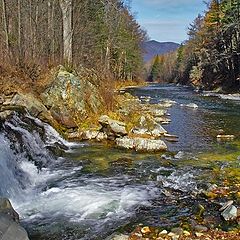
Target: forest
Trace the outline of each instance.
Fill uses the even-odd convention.
[[[146,33],[142,30],[129,9],[129,4],[121,0],[104,0],[100,1],[82,0],[41,0],[1,0],[0,9],[0,57],[1,61],[0,66],[1,76],[4,72],[8,72],[12,69],[23,74],[25,78],[29,78],[34,81],[38,79],[42,72],[57,65],[62,64],[76,70],[81,66],[97,71],[99,76],[106,78],[122,80],[131,79],[137,79],[141,74],[142,64],[142,58],[140,45],[146,38]]]
[[[236,90],[240,88],[240,0],[212,0],[207,5],[207,9],[204,15],[198,15],[188,29],[188,40],[182,44],[180,48],[175,52],[161,56],[156,56],[153,61],[153,65],[150,73],[154,80],[168,81],[172,82],[173,81],[192,85],[200,88],[211,89],[222,87],[227,90]]]

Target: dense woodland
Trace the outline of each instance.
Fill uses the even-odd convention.
[[[189,38],[177,51],[163,56],[156,56],[154,60],[151,72],[151,76],[154,80],[171,81],[180,82],[186,84],[190,83],[196,86],[212,89],[221,86],[227,89],[237,90],[240,86],[240,0],[211,0],[208,4],[208,8],[203,16],[199,15],[190,26],[188,34]]]
[[[121,80],[139,78],[143,65],[142,61],[141,44],[146,38],[146,33],[143,31],[135,20],[126,1],[116,0],[103,0],[99,1],[85,0],[1,0],[0,9],[0,72],[9,67],[17,68],[28,75],[32,80],[36,80],[43,69],[54,67],[60,64],[64,64],[72,68],[76,69],[81,66],[94,70],[104,77]]]

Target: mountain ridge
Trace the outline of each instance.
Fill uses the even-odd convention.
[[[151,60],[154,56],[159,55],[165,54],[176,50],[180,45],[180,44],[173,42],[169,41],[167,42],[159,42],[155,40],[149,40],[151,41],[147,41],[142,44],[143,54],[144,62],[147,62]]]

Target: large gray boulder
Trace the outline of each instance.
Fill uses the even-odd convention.
[[[107,116],[108,115],[104,115],[99,118],[99,123],[100,123],[102,127],[101,131],[107,134],[108,138],[108,139],[113,140],[118,137],[124,136],[127,135],[126,127],[125,123],[124,123],[120,121],[114,120]]]
[[[161,140],[160,139],[156,140],[157,139],[140,138],[122,137],[124,138],[117,138],[116,141],[116,145],[122,148],[127,149],[132,149],[137,151],[150,152],[163,151],[167,150],[167,145]]]
[[[6,198],[0,198],[0,240],[29,240],[28,235],[25,229],[18,224],[19,220],[19,216],[18,214],[13,208],[10,201]]]
[[[2,214],[0,212],[0,240],[29,240],[28,235],[25,229],[11,219],[8,215]]]
[[[91,71],[84,68],[81,68],[77,74],[68,72],[64,67],[60,67],[52,81],[49,85],[41,95],[42,100],[47,108],[48,108],[55,119],[67,128],[77,128],[79,122],[81,123],[86,117],[87,119],[89,113],[97,113],[102,106],[102,100],[97,86],[93,84],[90,80],[97,77]]]

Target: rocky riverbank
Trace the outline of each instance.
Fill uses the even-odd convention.
[[[104,105],[105,103],[96,83],[97,81],[97,75],[85,69],[77,74],[69,73],[62,67],[52,74],[42,87],[42,91],[24,91],[13,87],[3,92],[0,97],[0,119],[3,121],[14,113],[14,111],[24,111],[37,118],[52,125],[56,130],[70,140],[84,141],[89,140],[93,141],[104,142],[121,148],[147,152],[148,151],[163,151],[168,148],[164,141],[177,141],[177,137],[168,134],[162,125],[167,124],[171,121],[167,111],[175,102],[166,100],[156,104],[149,104],[149,99],[145,98],[139,99],[123,91],[125,90],[115,91],[113,100],[115,104],[114,109],[108,111]]]

